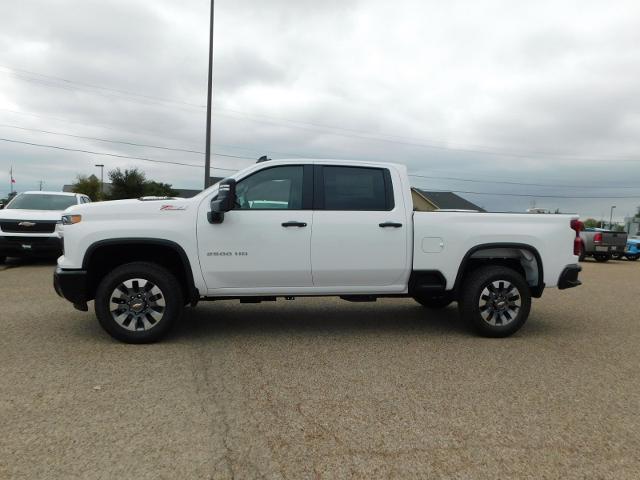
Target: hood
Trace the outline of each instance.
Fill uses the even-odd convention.
[[[61,210],[36,210],[14,209],[2,209],[0,212],[0,220],[35,220],[56,221],[60,220],[63,213]]]
[[[123,215],[130,216],[138,214],[150,214],[175,211],[176,212],[191,210],[193,203],[191,199],[173,198],[154,198],[149,197],[141,199],[131,199],[97,202],[75,205],[68,208],[64,211],[64,214],[78,214],[85,215],[89,218],[97,217],[106,218],[122,217]]]

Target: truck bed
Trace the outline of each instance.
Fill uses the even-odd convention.
[[[563,268],[568,264],[577,263],[578,257],[573,254],[573,244],[576,233],[570,227],[571,219],[577,219],[578,215],[546,215],[435,211],[430,212],[413,212],[414,232],[413,269],[420,271],[439,271],[445,276],[447,290],[453,288],[459,266],[466,256],[472,255],[478,247],[489,246],[496,249],[523,246],[530,246],[534,256],[538,255],[544,266],[543,279],[546,286],[555,286]],[[504,250],[504,256],[513,256],[513,251]]]

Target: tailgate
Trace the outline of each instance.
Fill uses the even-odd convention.
[[[603,245],[610,245],[618,249],[622,250],[625,248],[627,240],[627,233],[621,232],[602,232],[603,241],[602,242]]]

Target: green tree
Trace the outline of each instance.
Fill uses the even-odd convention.
[[[83,175],[78,175],[76,181],[72,186],[72,191],[76,193],[81,193],[86,195],[90,197],[92,201],[96,201],[100,200],[100,180],[93,174],[89,176]]]
[[[149,196],[166,196],[170,197],[177,196],[178,192],[172,189],[172,186],[169,184],[153,181],[147,181],[144,185],[144,195]]]
[[[597,220],[593,218],[587,218],[583,223],[586,228],[596,228],[600,226],[600,222]]]
[[[138,198],[145,195],[145,185],[147,182],[145,174],[137,168],[127,169],[123,171],[118,168],[108,171],[108,175],[111,182],[111,190],[108,196],[108,200],[113,200],[133,198]]]

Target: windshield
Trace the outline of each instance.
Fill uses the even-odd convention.
[[[69,207],[76,204],[76,197],[67,195],[41,194],[18,194],[6,207],[6,209],[17,209],[40,210],[64,210]]]

